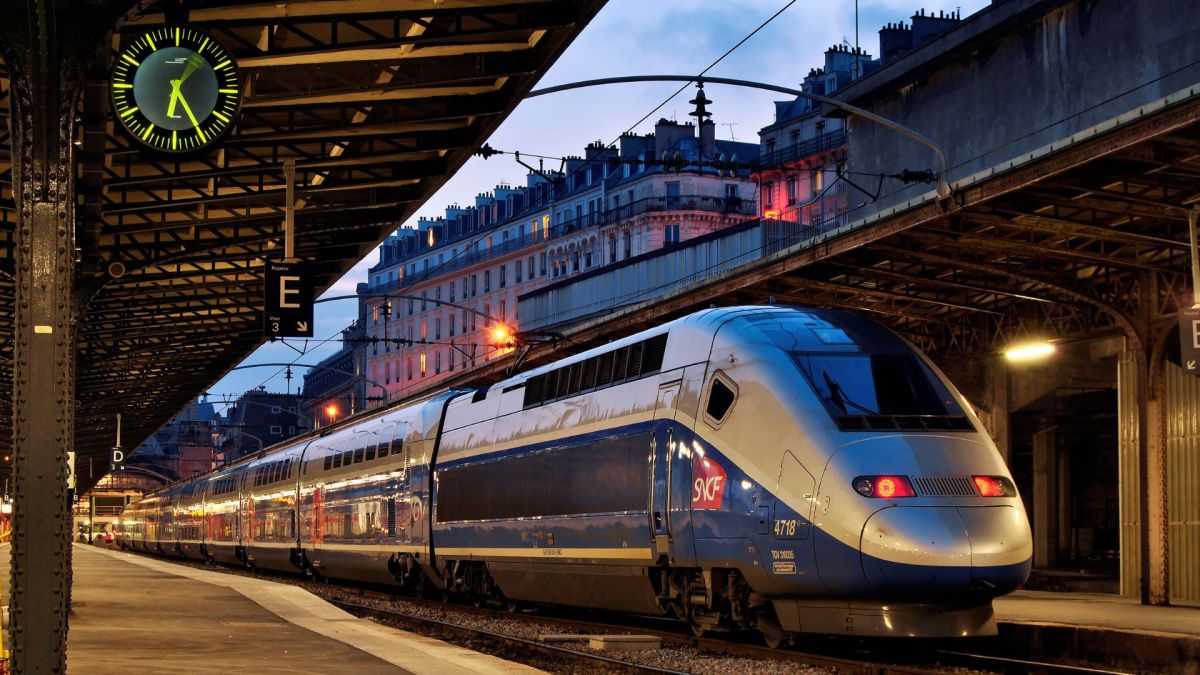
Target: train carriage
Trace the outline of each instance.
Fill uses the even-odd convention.
[[[180,556],[196,560],[206,559],[203,549],[205,534],[204,498],[203,493],[205,485],[203,482],[190,482],[180,486],[173,505],[174,519],[175,549]]]
[[[245,464],[226,468],[196,480],[203,484],[205,526],[203,547],[205,555],[212,560],[229,565],[242,564],[245,560],[242,547],[241,498],[242,483],[247,474]]]
[[[480,601],[525,601],[668,614],[687,620],[697,632],[757,627],[774,644],[790,631],[871,635],[967,636],[995,633],[990,598],[1021,586],[1029,572],[1032,549],[1028,520],[1006,467],[967,403],[930,361],[897,335],[865,319],[838,311],[770,306],[709,309],[474,391],[447,391],[312,434],[203,479],[206,555],[339,578],[429,586]],[[174,519],[161,519],[165,492],[130,507],[130,545],[155,547],[162,537],[190,538],[187,487],[175,487]]]

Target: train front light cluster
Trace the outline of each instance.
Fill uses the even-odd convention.
[[[976,489],[981,497],[1010,497],[1016,494],[1015,488],[1011,482],[1007,478],[1000,476],[989,476],[977,475],[972,477]]]
[[[856,492],[865,497],[876,498],[892,498],[915,497],[916,494],[909,479],[904,476],[894,476],[882,475],[880,476],[860,476],[854,479],[853,486]]]

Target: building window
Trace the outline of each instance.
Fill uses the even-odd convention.
[[[680,224],[671,224],[664,227],[664,246],[672,246],[678,244],[680,241]]]
[[[378,323],[379,319],[379,310],[380,308],[378,304],[374,304],[372,307],[372,321]]]
[[[725,195],[727,199],[738,199],[738,184],[725,184]]]
[[[502,299],[499,305],[499,317],[498,317],[501,322],[506,323],[507,321],[506,305],[506,301]]]
[[[435,351],[435,374],[440,374],[441,370],[441,349]]]
[[[420,357],[420,373],[421,377],[425,377],[427,372],[427,356],[426,352],[421,352]]]
[[[455,365],[455,351],[456,351],[453,341],[448,352],[449,361],[448,359],[448,370],[453,372]]]
[[[615,263],[617,260],[617,246],[615,234],[610,233],[607,238],[608,242],[609,259],[609,263]]]
[[[519,260],[514,264],[515,283],[520,284],[522,281],[522,273],[523,267]]]
[[[822,190],[823,186],[823,169],[817,168],[811,171],[810,184],[811,182],[811,191],[814,196]]]
[[[484,283],[484,292],[487,293],[491,291],[491,278],[490,269],[484,271],[483,275]]]
[[[793,177],[786,180],[786,197],[788,206],[792,206],[796,204],[797,200],[797,180]]]
[[[471,277],[471,293],[472,297],[477,296],[478,292],[478,274],[473,274]]]
[[[587,269],[591,267],[593,263],[592,251],[589,247],[585,254],[584,258],[584,268]]]
[[[632,236],[630,230],[625,230],[623,234],[624,256],[625,260],[631,257],[632,249]]]
[[[527,277],[531,280],[535,278],[535,257],[530,255],[528,259],[527,272]]]
[[[453,280],[448,283],[449,289],[449,302],[455,302],[456,298],[456,290],[457,280]]]
[[[452,313],[448,317],[448,330],[449,336],[453,337],[455,334],[455,317]]]
[[[499,288],[506,288],[506,265],[503,264],[498,267]]]
[[[441,321],[440,317],[435,318],[435,340],[440,340],[442,336],[441,331]]]
[[[282,435],[282,429],[281,425],[270,425],[270,434],[275,435]]]
[[[763,185],[762,192],[764,206],[769,208],[774,206],[773,200],[774,182],[768,182]]]
[[[408,356],[406,361],[407,371],[407,379],[412,381],[413,377],[413,365],[412,356]]]
[[[547,272],[547,254],[543,252],[540,256],[540,273],[542,277],[546,276]]]

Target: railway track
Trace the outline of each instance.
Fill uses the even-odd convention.
[[[271,578],[277,581],[302,585],[352,614],[426,634],[436,633],[468,643],[473,649],[528,662],[530,653],[541,656],[532,663],[577,666],[563,669],[574,672],[651,673],[692,673],[693,669],[675,669],[613,657],[413,613],[385,605],[410,604],[446,614],[453,613],[544,626],[547,633],[570,633],[592,635],[635,634],[659,637],[664,646],[693,649],[704,654],[817,667],[832,671],[862,675],[944,675],[954,669],[1021,675],[1132,675],[1131,671],[1041,661],[956,649],[941,649],[937,645],[905,643],[898,640],[869,644],[839,639],[807,643],[800,647],[770,648],[748,642],[749,636],[735,634],[695,637],[684,623],[658,617],[603,613],[600,620],[588,620],[565,615],[578,612],[567,608],[543,607],[537,614],[395,594],[375,587],[327,582],[314,583],[296,575],[260,570],[254,571],[177,559],[178,564]]]
[[[952,668],[965,668],[986,672],[1000,672],[1006,675],[1074,674],[1085,675],[1132,675],[1126,671],[1009,657],[992,654],[921,647],[913,648],[894,643],[864,649],[860,644],[853,647],[859,657],[853,658],[844,653],[852,648],[835,640],[827,650],[774,649],[737,640],[738,636],[694,637],[684,625],[654,628],[652,624],[671,625],[675,622],[653,617],[625,616],[620,623],[584,620],[557,615],[552,608],[548,614],[524,614],[451,603],[454,611],[542,625],[550,632],[564,632],[565,628],[580,634],[627,634],[631,632],[660,638],[663,645],[691,647],[701,652],[768,661],[796,663],[863,675],[944,675]],[[328,596],[329,601],[354,613],[415,623],[425,621],[423,617],[358,601]],[[398,599],[444,609],[447,603],[419,599],[363,589],[342,587],[344,591],[383,603]],[[586,657],[594,654],[566,648],[555,648]],[[650,667],[646,672],[692,672]],[[515,637],[521,642],[546,647],[545,643]],[[457,626],[467,633],[476,629],[465,626]],[[434,620],[438,624],[451,625],[447,622]],[[624,665],[630,661],[617,660]]]

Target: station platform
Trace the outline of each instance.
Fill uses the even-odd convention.
[[[1108,594],[1035,591],[1019,591],[992,601],[1004,647],[1021,655],[1042,659],[1059,657],[1065,661],[1085,659],[1090,663],[1107,665],[1122,670],[1200,674],[1200,606],[1145,606],[1134,598]]]
[[[321,672],[443,674],[539,673],[536,669],[357,618],[296,586],[189,567],[78,543],[73,548],[73,587],[68,646],[68,672],[99,674],[141,672],[191,674],[222,672],[282,673]],[[9,545],[0,546],[0,569],[8,569]],[[8,574],[1,574],[8,600]]]

